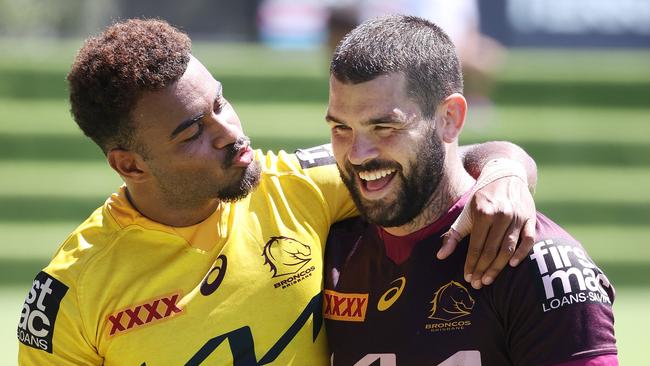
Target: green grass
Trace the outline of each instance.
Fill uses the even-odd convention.
[[[646,242],[650,232],[650,113],[650,51],[517,50],[511,53],[498,81],[494,96],[495,106],[486,114],[479,108],[472,109],[461,142],[466,143],[497,139],[514,141],[527,149],[539,164],[539,181],[536,200],[539,209],[561,224],[587,247],[591,256],[604,268],[617,288],[615,310],[617,319],[616,328],[622,364],[644,364],[643,348],[648,338],[641,332],[650,326],[645,310],[650,302],[650,249]],[[27,43],[0,39],[0,172],[0,230],[3,240],[0,251],[0,351],[7,364],[14,364],[16,344],[14,331],[22,301],[34,275],[47,261],[67,234],[96,207],[121,183],[119,177],[109,169],[101,152],[81,134],[69,116],[65,76],[80,41]],[[324,121],[327,99],[327,66],[324,52],[278,52],[252,45],[212,45],[200,43],[195,45],[195,53],[223,83],[225,95],[233,104],[254,144],[258,148],[289,151],[326,142],[330,138]]]
[[[648,341],[647,331],[650,327],[650,317],[647,316],[647,309],[650,302],[650,289],[647,284],[642,287],[621,287],[617,288],[616,299],[613,307],[616,318],[615,328],[619,353],[619,361],[621,365],[647,365],[647,356],[644,352]]]
[[[2,297],[2,301],[0,301],[0,333],[0,349],[2,352],[2,366],[16,365],[18,346],[16,336],[16,329],[18,324],[20,312],[26,295],[25,288],[25,284],[5,286],[0,287],[0,293]]]

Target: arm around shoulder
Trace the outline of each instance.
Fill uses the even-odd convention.
[[[478,144],[459,146],[459,152],[466,170],[472,177],[477,178],[481,175],[484,168],[489,162],[498,159],[510,160],[520,164],[525,169],[525,177],[531,192],[534,192],[537,182],[537,167],[533,158],[527,154],[525,150],[519,146],[513,143],[505,141],[491,141]]]

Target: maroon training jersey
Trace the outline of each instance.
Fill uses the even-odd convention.
[[[448,259],[440,261],[435,255],[441,245],[441,237],[461,211],[464,203],[462,198],[446,215],[422,231],[430,234],[412,246],[410,255],[400,257],[394,247],[395,236],[386,241],[388,234],[358,218],[348,220],[332,226],[326,248],[326,268],[324,302],[324,317],[334,365],[469,365],[549,365],[583,358],[616,353],[611,303],[614,299],[614,288],[578,242],[556,224],[541,214],[537,215],[537,241],[528,257],[516,268],[505,268],[493,284],[476,291],[463,280],[463,270],[468,244],[467,237]]]

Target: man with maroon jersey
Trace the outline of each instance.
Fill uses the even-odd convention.
[[[365,22],[347,35],[336,48],[331,65],[330,92],[327,120],[331,128],[333,151],[342,177],[363,217],[342,222],[332,227],[326,248],[324,314],[334,365],[564,365],[618,365],[611,305],[614,298],[614,289],[580,244],[559,226],[541,214],[537,214],[535,246],[520,266],[506,269],[497,279],[489,279],[490,286],[478,290],[468,284],[463,269],[468,241],[485,239],[497,234],[489,229],[474,231],[448,259],[442,261],[437,258],[444,234],[456,236],[450,227],[468,201],[469,194],[480,189],[485,182],[475,180],[465,172],[458,154],[458,138],[465,120],[467,105],[462,93],[462,76],[453,45],[442,29],[427,21],[416,17],[390,16]],[[523,173],[513,179],[526,179]]]

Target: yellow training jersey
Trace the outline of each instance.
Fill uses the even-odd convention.
[[[322,329],[321,300],[324,243],[331,223],[357,214],[326,146],[291,153],[255,153],[263,168],[259,187],[246,198],[234,203],[222,203],[218,210],[202,223],[184,228],[165,226],[145,218],[128,203],[123,188],[112,196],[68,237],[49,264],[35,279],[21,312],[18,334],[20,342],[19,361],[21,365],[255,365],[328,365],[326,338]]]

